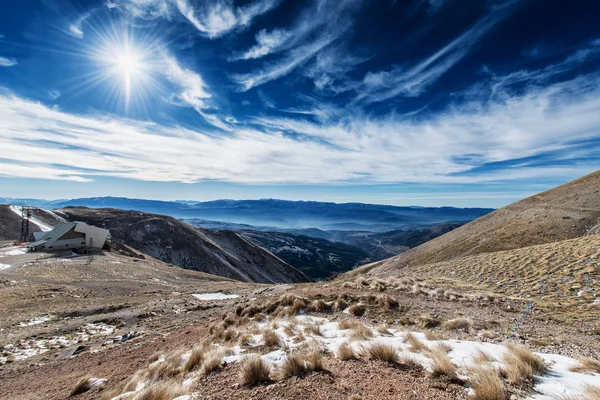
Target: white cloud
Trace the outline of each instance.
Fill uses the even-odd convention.
[[[279,49],[289,42],[289,40],[293,37],[293,33],[283,29],[275,29],[271,31],[267,31],[263,29],[256,34],[256,44],[252,47],[238,56],[232,58],[233,60],[237,60],[241,59],[246,60],[259,58],[272,53]]]
[[[84,37],[84,33],[82,29],[83,22],[91,15],[88,13],[86,13],[79,18],[73,23],[69,25],[67,31],[66,29],[66,33],[70,35],[80,39]]]
[[[377,118],[351,113],[341,120],[318,124],[307,120],[276,117],[256,118],[248,128],[239,127],[221,136],[211,131],[200,131],[108,116],[79,116],[56,110],[41,104],[10,95],[0,95],[1,175],[25,177],[38,176],[56,179],[92,179],[96,176],[108,176],[150,181],[194,182],[205,179],[249,183],[320,183],[350,181],[378,183],[411,182],[473,182],[518,180],[549,175],[569,178],[593,171],[593,164],[578,161],[597,157],[600,126],[600,81],[597,73],[543,87],[531,85],[526,93],[519,96],[497,96],[489,102],[475,101],[425,119],[414,120],[392,116]],[[188,77],[191,82],[188,100],[202,102],[207,96],[200,82]]]
[[[168,80],[179,88],[176,98],[177,101],[171,102],[174,104],[193,108],[208,122],[212,125],[220,129],[229,130],[230,126],[219,117],[208,112],[212,107],[207,102],[208,99],[212,98],[212,94],[210,93],[206,84],[200,75],[192,70],[181,67],[176,59],[170,56],[165,56],[164,59],[166,69],[164,73]]]
[[[18,64],[17,60],[13,58],[0,57],[0,66],[5,67],[10,67]]]
[[[260,15],[265,13],[277,6],[281,0],[258,0],[251,4],[239,7],[235,7],[232,0],[219,0],[211,2],[201,2],[197,3],[197,7],[191,5],[188,0],[174,0],[179,12],[193,24],[197,30],[211,38],[219,37],[237,28],[250,25],[253,19]]]
[[[338,36],[323,36],[317,40],[292,50],[282,59],[268,65],[264,68],[247,74],[240,74],[232,76],[233,80],[240,85],[240,91],[246,91],[270,81],[280,78],[292,72],[297,67],[310,59],[321,50],[333,42]]]

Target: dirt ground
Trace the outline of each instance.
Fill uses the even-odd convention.
[[[600,358],[600,341],[580,326],[558,323],[524,300],[483,296],[449,300],[442,296],[398,290],[382,285],[364,285],[340,281],[290,285],[266,285],[242,283],[171,266],[150,258],[140,259],[111,252],[88,256],[29,254],[1,257],[0,262],[12,265],[0,271],[0,348],[4,348],[5,364],[0,366],[0,399],[66,399],[78,380],[84,377],[107,378],[105,391],[131,376],[155,354],[168,354],[180,348],[189,348],[208,337],[210,324],[223,320],[226,314],[235,312],[238,306],[263,303],[289,292],[311,299],[332,299],[341,294],[352,296],[378,296],[385,292],[399,301],[399,308],[390,310],[374,305],[366,305],[366,313],[359,319],[368,324],[402,325],[407,329],[418,329],[412,323],[424,314],[438,321],[464,316],[473,320],[474,328],[466,332],[442,332],[438,326],[429,329],[451,338],[491,341],[499,344],[509,336],[534,350],[573,356],[583,355]],[[330,358],[325,371],[302,378],[294,378],[248,389],[238,385],[239,364],[231,364],[198,380],[192,389],[208,399],[248,398],[291,399],[299,398],[346,399],[358,394],[366,399],[464,399],[466,394],[464,388],[412,372],[376,363],[342,362]],[[19,345],[45,341],[62,336],[66,342],[39,354],[26,357]],[[235,299],[202,301],[191,295],[214,292],[234,294],[241,297]],[[349,318],[348,314],[336,311],[314,312],[333,320]],[[103,393],[99,388],[72,398],[96,399]],[[484,331],[495,333],[495,339],[485,339],[480,336]],[[105,330],[97,331],[89,327],[102,326]],[[49,318],[34,324],[40,316]],[[425,289],[428,282],[420,282]],[[14,357],[15,352],[24,357]]]

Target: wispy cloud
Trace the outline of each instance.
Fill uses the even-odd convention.
[[[492,7],[488,13],[471,27],[438,51],[428,57],[409,67],[405,65],[399,65],[387,71],[368,72],[360,82],[356,82],[346,85],[346,90],[353,89],[357,92],[355,101],[365,103],[381,102],[400,95],[409,97],[418,96],[447,72],[466,56],[472,47],[488,32],[511,13],[516,5],[514,0],[509,0]]]
[[[474,100],[429,117],[412,120],[392,115],[377,117],[355,113],[338,118],[328,118],[320,123],[304,119],[267,116],[257,118],[221,136],[210,130],[194,130],[110,116],[78,116],[12,95],[0,95],[0,175],[25,177],[40,176],[55,179],[88,180],[98,176],[120,177],[140,180],[194,182],[206,179],[250,183],[299,183],[356,182],[381,183],[408,182],[446,182],[459,183],[493,181],[515,181],[548,175],[570,177],[590,172],[599,160],[600,98],[600,76],[595,73],[545,85],[530,84],[518,94],[508,92],[503,96],[495,96],[488,102]],[[180,97],[204,112],[209,94],[203,81],[177,64],[171,70],[172,82],[181,87]]]
[[[279,4],[280,0],[258,0],[250,4],[238,7],[234,5],[232,0],[220,0],[212,2],[200,2],[195,6],[191,5],[188,0],[175,0],[175,3],[180,13],[192,23],[197,30],[209,37],[214,38],[219,37],[237,28],[247,26],[258,16],[267,12],[275,7]]]
[[[0,66],[5,67],[9,67],[14,66],[18,64],[17,60],[14,58],[12,58],[0,57]]]
[[[212,94],[210,93],[207,85],[199,74],[192,70],[182,67],[176,59],[172,56],[164,56],[165,68],[165,75],[170,82],[175,85],[178,89],[176,96],[171,101],[172,103],[180,106],[191,107],[207,121],[212,125],[221,129],[228,130],[230,129],[229,125],[223,121],[220,117],[209,112],[213,107],[206,103],[208,99],[212,98]]]
[[[277,28],[270,31],[259,31],[256,36],[256,45],[232,58],[231,60],[254,59],[277,53],[283,53],[278,60],[267,62],[261,67],[249,73],[233,75],[232,79],[239,85],[241,91],[245,91],[268,82],[287,75],[299,66],[310,60],[348,31],[352,24],[350,13],[358,7],[358,0],[342,0],[338,1],[324,0],[316,0],[313,7],[307,10],[288,28]]]
[[[82,38],[84,37],[84,33],[82,29],[82,25],[83,23],[90,15],[88,12],[80,17],[74,22],[67,27],[69,28],[65,31],[70,35],[78,38]]]
[[[59,90],[49,90],[48,92],[48,96],[51,100],[55,100],[59,98],[61,95],[61,91]]]

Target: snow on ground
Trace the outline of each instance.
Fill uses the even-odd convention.
[[[229,299],[238,298],[239,296],[240,295],[232,294],[226,294],[218,292],[214,293],[194,294],[191,295],[194,297],[200,300],[225,300]]]
[[[21,255],[27,253],[27,249],[24,247],[9,247],[10,250],[6,251],[2,251],[0,254],[0,257],[7,256],[12,256]]]
[[[46,232],[50,231],[54,228],[51,226],[46,224],[33,216],[32,215],[29,219],[30,222],[36,225],[40,228],[41,231]],[[22,213],[22,207],[20,206],[11,205],[10,210],[12,211],[20,217],[21,217]]]
[[[304,315],[297,315],[294,322],[296,332],[303,331],[304,340],[299,340],[291,335],[286,334],[286,327],[290,326],[290,319],[283,319],[258,323],[259,330],[276,328],[275,332],[281,337],[280,348],[259,356],[273,368],[280,367],[287,357],[287,352],[309,344],[325,348],[335,355],[340,346],[346,342],[355,352],[360,353],[368,343],[378,342],[390,345],[397,349],[399,356],[411,358],[422,365],[427,371],[432,371],[432,360],[424,353],[411,352],[404,340],[409,332],[391,328],[388,329],[389,334],[381,334],[373,330],[374,337],[366,340],[350,341],[349,336],[352,329],[340,329],[339,324],[324,318]],[[584,393],[586,385],[600,386],[600,374],[588,374],[572,372],[570,368],[579,364],[576,359],[553,354],[536,353],[548,364],[550,371],[546,374],[537,378],[533,394],[525,400],[553,400],[557,398],[577,398]],[[504,354],[507,350],[505,346],[491,343],[460,340],[428,340],[425,334],[420,332],[410,332],[418,339],[430,348],[443,344],[449,347],[448,357],[457,367],[458,375],[467,380],[468,367],[477,366],[482,351],[491,358],[487,367],[502,367]],[[253,334],[248,349],[237,346],[229,348],[219,345],[214,345],[213,351],[222,351],[225,355],[223,362],[231,363],[239,361],[249,355],[253,355],[252,348],[263,344],[262,334]],[[142,381],[135,390],[119,396],[112,400],[129,398],[146,385]],[[197,372],[185,377],[184,386],[189,387],[198,377]],[[319,325],[321,335],[313,334],[303,328],[308,325]],[[182,366],[190,358],[191,350],[181,356]],[[166,357],[162,356],[155,363],[164,362]]]
[[[93,336],[104,336],[112,334],[117,329],[113,326],[102,323],[90,323],[81,326],[75,331],[67,335],[61,336],[55,336],[48,338],[31,338],[20,340],[18,342],[9,344],[3,347],[0,352],[0,365],[5,364],[9,358],[16,360],[21,360],[44,353],[48,351],[72,346],[78,343],[88,341]]]
[[[8,264],[4,264],[0,263],[0,270],[7,269],[11,267],[12,266]]]
[[[19,323],[19,327],[24,327],[36,325],[52,320],[55,317],[52,315],[46,315],[48,316],[43,316],[35,317],[31,319],[28,321]]]

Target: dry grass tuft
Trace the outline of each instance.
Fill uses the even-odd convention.
[[[474,360],[477,365],[486,364],[490,363],[490,362],[494,361],[494,358],[487,353],[481,350],[479,350],[473,357]]]
[[[219,351],[212,351],[207,354],[204,362],[202,368],[202,373],[207,374],[216,370],[221,366],[224,356],[223,352]]]
[[[321,326],[317,323],[312,323],[308,322],[304,327],[304,330],[305,334],[310,334],[320,336],[322,336]]]
[[[362,340],[366,340],[374,336],[373,332],[370,328],[365,325],[361,323],[359,323],[353,327],[349,335],[348,334],[349,339],[353,341]]]
[[[333,305],[334,310],[338,311],[342,311],[348,307],[348,303],[342,298],[338,298],[334,303],[334,307]]]
[[[456,318],[444,322],[441,327],[445,330],[460,330],[469,331],[469,329],[473,326],[473,322],[471,319],[467,318]]]
[[[407,355],[403,355],[398,358],[398,363],[402,365],[406,368],[410,370],[417,371],[423,371],[424,369],[422,365],[412,357]]]
[[[337,358],[344,361],[346,360],[357,359],[357,356],[353,349],[349,344],[344,342],[338,348],[336,354]]]
[[[493,331],[485,330],[486,331],[481,331],[478,336],[479,336],[482,338],[490,340],[496,339],[499,335],[499,334]]]
[[[398,363],[399,359],[396,349],[391,345],[380,342],[373,342],[363,347],[361,352],[368,359],[381,361],[389,363]]]
[[[436,340],[445,340],[446,338],[445,336],[440,333],[431,331],[426,331],[425,334],[426,339],[431,341]]]
[[[434,328],[440,325],[440,321],[436,318],[432,316],[427,314],[423,314],[416,318],[416,322],[419,327],[423,329],[429,329]]]
[[[182,361],[181,356],[184,351],[177,351],[165,359],[165,361],[152,365],[147,369],[148,375],[148,379],[152,381],[160,381],[165,380],[176,377],[181,373]]]
[[[428,351],[430,350],[428,346],[422,342],[413,334],[409,332],[410,333],[407,333],[403,341],[409,345],[409,350],[413,352],[417,352]]]
[[[206,356],[206,349],[202,346],[196,346],[192,349],[191,354],[184,367],[184,371],[189,372],[194,370],[200,367]]]
[[[504,371],[509,381],[514,384],[522,384],[533,379],[534,374],[540,375],[546,373],[548,369],[543,360],[538,356],[534,354],[524,347],[513,343],[508,343],[506,346],[507,350],[504,355],[504,361],[505,367]]]
[[[353,329],[355,327],[361,324],[359,321],[353,320],[340,320],[342,321],[338,321],[338,328],[341,330]]]
[[[378,298],[378,302],[380,306],[385,308],[389,310],[398,308],[399,304],[397,300],[390,296],[386,294],[384,295],[383,295]]]
[[[268,364],[263,361],[259,356],[251,356],[244,359],[241,364],[240,379],[241,384],[247,386],[255,385],[259,383],[271,381],[270,375],[271,373],[271,369]]]
[[[300,298],[296,298],[292,304],[291,308],[291,312],[295,315],[306,309],[307,305],[307,303],[305,299]]]
[[[182,393],[180,386],[173,380],[168,380],[170,381],[155,382],[142,389],[132,400],[171,400],[181,395]]]
[[[325,360],[321,352],[316,349],[311,349],[306,355],[306,361],[311,371],[320,372],[325,370]]]
[[[73,396],[89,391],[91,388],[91,377],[87,376],[78,381],[78,382],[75,386],[71,391],[70,393],[70,397]]]
[[[472,376],[471,387],[474,392],[473,398],[476,400],[508,400],[508,395],[499,372],[496,368],[481,368],[470,371]]]
[[[592,374],[596,373],[600,374],[600,362],[592,358],[586,357],[578,358],[578,365],[570,368],[569,370],[573,372]]]
[[[232,327],[224,331],[221,337],[224,342],[230,342],[235,340],[239,337],[239,333],[237,329]]]
[[[247,346],[252,340],[253,339],[251,334],[247,333],[241,333],[239,337],[237,342],[239,346]]]
[[[387,324],[383,324],[376,327],[376,330],[379,334],[387,336],[392,336],[392,334],[389,330],[389,328]]]
[[[262,331],[262,334],[264,345],[268,347],[277,346],[280,344],[280,337],[274,330],[270,329],[267,328]]]
[[[437,377],[444,376],[449,378],[452,380],[458,380],[456,372],[456,368],[449,358],[446,349],[440,346],[436,346],[428,352],[428,354],[432,361],[432,376]]]
[[[348,308],[348,312],[353,315],[356,316],[361,316],[363,315],[365,310],[364,309],[361,305],[357,304],[354,304]]]
[[[325,367],[323,356],[319,352],[318,350],[312,350],[289,354],[288,354],[280,369],[279,373],[282,379],[288,378],[294,376],[302,377],[314,371],[323,371]]]
[[[324,312],[330,310],[331,306],[322,299],[317,299],[310,303],[309,309],[314,312]]]
[[[586,400],[600,400],[600,387],[594,386],[586,385],[585,391],[586,395]]]

